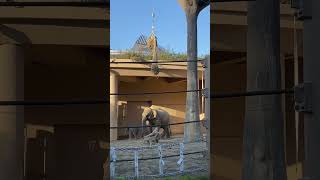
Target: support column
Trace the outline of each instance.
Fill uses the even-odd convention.
[[[185,12],[186,13],[187,27],[187,62],[188,60],[187,67],[187,90],[190,91],[198,89],[198,68],[196,60],[198,60],[197,51],[197,19],[199,14],[204,8],[210,4],[210,0],[177,0]],[[198,92],[190,92],[186,94],[186,109],[185,122],[195,121],[199,121],[199,99]],[[188,123],[190,124],[185,124],[184,129],[184,142],[190,142],[198,140],[201,138],[200,123]]]
[[[311,12],[306,12],[311,15],[313,19],[308,19],[304,20],[303,41],[303,50],[304,60],[303,71],[304,75],[303,77],[305,82],[312,82],[312,96],[311,100],[312,106],[312,113],[305,113],[304,116],[305,149],[304,150],[305,154],[304,169],[304,175],[305,179],[320,180],[320,154],[319,156],[320,149],[320,145],[319,141],[320,137],[320,76],[319,66],[320,68],[319,54],[320,30],[320,0],[309,0],[304,2],[306,7],[310,7]]]
[[[118,125],[118,107],[117,103],[118,101],[118,97],[115,95],[111,95],[110,98],[110,127],[117,127]],[[110,71],[110,92],[111,94],[115,94],[118,93],[118,73],[113,71]],[[110,129],[110,141],[117,140],[118,136],[118,130],[116,129]]]
[[[246,108],[244,133],[243,166],[242,180],[286,180],[286,167],[284,149],[284,138],[283,134],[284,124],[281,104],[282,100],[281,95],[266,95],[258,96],[246,97]],[[248,12],[247,16],[248,22],[247,47],[247,91],[260,90],[266,90],[281,89],[280,45],[280,5],[279,0],[257,0],[253,2],[248,2]]]
[[[23,107],[13,106],[0,106],[0,179],[15,180],[23,180],[24,141],[24,114]],[[2,44],[0,47],[0,100],[24,100],[24,61],[23,48],[16,45],[10,44]]]

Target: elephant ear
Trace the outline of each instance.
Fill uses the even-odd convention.
[[[158,112],[157,114],[157,110],[152,109],[152,111],[154,118],[157,118]]]

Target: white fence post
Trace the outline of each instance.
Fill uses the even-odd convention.
[[[161,177],[163,175],[164,163],[163,157],[162,154],[162,147],[160,144],[158,147],[159,155],[160,159],[159,160],[159,173]]]
[[[184,170],[184,144],[182,143],[180,143],[180,158],[178,162],[177,163],[180,167],[179,168],[181,174]]]
[[[135,169],[135,177],[138,177],[139,175],[138,160],[138,150],[135,150],[134,153],[134,161],[135,165],[134,163]]]
[[[112,160],[112,162],[110,164],[110,174],[112,180],[115,176],[115,169],[116,157],[117,159],[116,154],[116,149],[113,147],[111,147],[110,152],[110,156]]]

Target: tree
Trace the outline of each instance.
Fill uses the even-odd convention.
[[[197,62],[194,61],[197,60],[197,21],[198,15],[201,11],[203,9],[210,4],[210,0],[177,0],[185,12],[187,21],[187,58],[188,62],[187,71],[187,90],[194,90],[198,89],[198,79]],[[185,122],[194,121],[199,120],[199,105],[198,92],[188,92],[186,96],[186,111]],[[200,123],[188,123],[190,124],[185,124],[184,129],[184,141],[187,142],[195,141],[201,137],[200,132]]]

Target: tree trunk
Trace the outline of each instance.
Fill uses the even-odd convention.
[[[286,168],[284,148],[284,136],[283,132],[284,126],[283,115],[282,117],[281,95],[267,95],[263,96],[246,97],[246,110],[244,136],[243,167],[242,180],[286,180]],[[256,90],[281,89],[280,47],[280,5],[278,0],[257,0],[254,2],[248,2],[248,24],[247,47],[247,90]]]
[[[198,87],[198,73],[197,62],[194,61],[197,60],[197,22],[198,12],[192,13],[192,11],[186,12],[187,22],[187,52],[188,56],[186,60],[194,62],[188,62],[187,73],[187,90],[196,90]],[[198,92],[188,92],[186,96],[187,96],[186,103],[186,115],[185,122],[192,121],[199,121],[199,107]],[[201,137],[200,132],[200,123],[188,123],[190,124],[185,124],[184,129],[184,142],[191,142],[197,140]]]

